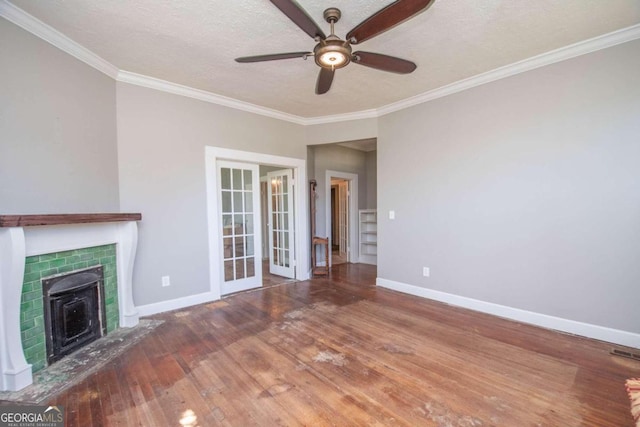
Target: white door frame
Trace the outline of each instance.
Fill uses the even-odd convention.
[[[295,219],[295,228],[297,232],[295,238],[296,280],[308,280],[310,275],[309,250],[310,245],[308,220],[308,191],[306,183],[306,160],[244,151],[216,147],[205,146],[205,163],[207,206],[207,214],[209,257],[209,270],[210,290],[215,300],[221,299],[221,277],[220,272],[222,268],[219,242],[221,238],[219,229],[217,189],[218,191],[217,160],[225,160],[282,167],[284,169],[294,169]]]
[[[348,217],[343,217],[343,213],[349,213],[350,211],[348,204],[350,191],[349,188],[349,181],[339,180],[337,185],[338,189],[338,246],[340,255],[344,254],[345,259],[349,260],[349,229],[350,231],[349,222],[350,222]],[[344,221],[344,234],[343,231],[343,219]],[[332,224],[332,229],[334,228],[334,224]],[[344,200],[344,206],[342,205]]]
[[[332,243],[331,238],[331,178],[339,178],[349,181],[349,242],[348,262],[357,262],[359,258],[358,225],[358,174],[329,170],[325,170],[325,213],[326,227],[330,248]],[[331,266],[331,249],[329,252],[329,261]]]

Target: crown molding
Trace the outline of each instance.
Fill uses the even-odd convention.
[[[311,125],[374,118],[379,116],[375,109],[335,115],[307,118],[286,113],[276,110],[241,101],[228,97],[159,79],[131,72],[120,70],[117,74],[116,80],[120,82],[157,90],[181,96],[197,99],[203,101],[273,118],[290,122],[301,125]]]
[[[0,16],[28,31],[101,72],[118,81],[162,91],[240,110],[302,125],[315,125],[376,118],[401,110],[521,73],[610,47],[640,38],[640,24],[629,27],[542,54],[480,74],[403,100],[377,108],[342,114],[312,117],[303,117],[268,108],[209,92],[139,74],[121,70],[71,39],[6,0],[0,0]]]
[[[6,0],[0,0],[0,16],[38,37],[112,78],[116,78],[118,70],[115,66],[56,30]]]
[[[248,112],[291,122],[302,125],[305,125],[305,119],[301,117],[249,103],[241,101],[228,97],[159,79],[143,75],[121,70],[117,74],[116,80],[121,82],[157,90],[173,94],[187,97]]]
[[[369,109],[369,110],[365,110],[348,113],[339,114],[333,115],[321,116],[309,118],[303,118],[304,125],[312,125],[334,123],[346,121],[352,121],[364,119],[368,119],[380,117],[377,109]]]
[[[518,74],[607,48],[640,38],[640,24],[619,30],[548,52],[468,78],[382,107],[376,110],[378,117],[446,96]]]

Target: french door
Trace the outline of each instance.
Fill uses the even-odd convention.
[[[260,201],[259,172],[258,165],[224,161],[217,161],[217,169],[219,186],[218,190],[221,257],[222,295],[262,286],[261,240],[260,221]]]
[[[293,171],[289,169],[271,172],[267,173],[268,185],[268,212],[269,266],[270,273],[290,278],[295,278],[294,245],[294,228]]]

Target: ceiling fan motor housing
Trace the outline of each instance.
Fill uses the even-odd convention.
[[[352,53],[352,49],[349,43],[340,39],[337,37],[332,35],[321,41],[314,47],[314,58],[317,65],[324,68],[335,69],[343,68],[351,62]]]

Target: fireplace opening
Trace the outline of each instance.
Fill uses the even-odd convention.
[[[48,278],[42,280],[44,304],[44,312],[47,358],[48,365],[52,363],[106,334],[106,319],[104,299],[104,279],[102,266],[98,266]]]

